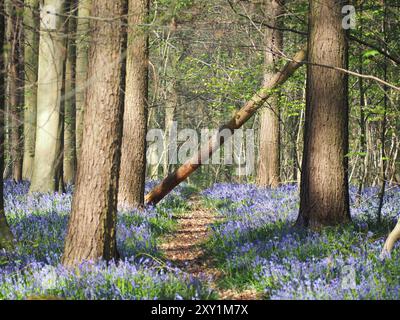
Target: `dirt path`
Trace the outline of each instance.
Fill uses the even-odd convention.
[[[223,275],[213,265],[213,261],[211,257],[207,257],[201,246],[208,238],[210,231],[209,227],[212,223],[216,222],[218,218],[216,214],[201,207],[200,200],[193,198],[190,201],[190,211],[178,217],[178,228],[174,233],[169,235],[164,238],[160,247],[164,253],[166,258],[178,267],[196,277],[202,274],[212,279],[211,286],[218,294],[220,299],[245,300],[261,299],[254,290],[249,290],[238,292],[231,290],[222,290],[216,286],[216,280]]]

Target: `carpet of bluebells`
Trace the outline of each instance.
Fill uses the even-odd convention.
[[[300,231],[293,228],[298,212],[298,188],[294,186],[284,186],[276,190],[269,190],[250,185],[217,184],[203,192],[205,203],[209,208],[217,211],[222,219],[213,226],[213,235],[207,244],[208,251],[217,259],[218,267],[223,270],[225,275],[221,281],[220,286],[257,290],[267,299],[400,299],[400,263],[399,246],[395,248],[391,259],[382,261],[379,257],[386,235],[395,224],[400,214],[400,188],[390,188],[386,195],[382,215],[382,223],[378,224],[376,216],[378,204],[377,189],[371,188],[364,191],[361,198],[356,197],[355,189],[351,191],[351,212],[353,224],[338,228],[329,228],[322,231]]]
[[[174,214],[179,214],[179,210],[185,209],[185,202],[182,188],[172,193],[161,206],[140,211],[120,212],[118,218],[117,244],[122,260],[118,262],[106,263],[85,263],[73,270],[66,270],[60,263],[71,205],[72,195],[72,187],[64,194],[28,194],[29,187],[27,183],[16,184],[12,182],[5,182],[5,207],[7,219],[18,242],[15,252],[10,253],[0,252],[0,299],[18,299],[54,297],[73,299],[203,299],[212,298],[212,293],[203,282],[164,262],[157,248],[157,240],[161,235],[174,229],[174,219],[170,219],[174,209]]]
[[[346,226],[324,229],[320,231],[305,231],[292,228],[298,213],[298,190],[296,186],[283,186],[275,190],[259,188],[253,185],[217,184],[201,193],[204,205],[219,216],[205,245],[206,253],[214,257],[224,276],[218,282],[219,287],[257,290],[266,299],[398,299],[400,295],[400,248],[396,246],[391,259],[382,261],[379,256],[385,237],[399,218],[400,208],[400,188],[390,188],[386,194],[382,215],[382,222],[378,223],[376,215],[378,205],[377,190],[373,188],[366,189],[360,198],[355,196],[355,190],[351,190],[351,212],[353,223]],[[32,297],[57,297],[69,299],[213,299],[218,297],[210,288],[207,278],[195,278],[165,261],[157,245],[161,236],[174,230],[176,223],[175,216],[189,210],[187,197],[192,187],[186,185],[177,189],[158,206],[140,211],[123,210],[118,213],[117,238],[118,249],[122,259],[116,262],[85,263],[74,269],[66,269],[60,264],[72,198],[72,187],[63,194],[28,194],[28,183],[5,182],[5,206],[7,218],[17,241],[17,247],[12,253],[0,252],[0,299],[26,299]]]

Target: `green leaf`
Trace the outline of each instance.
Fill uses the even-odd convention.
[[[363,57],[366,58],[372,57],[377,55],[378,54],[380,53],[376,50],[371,49],[373,50],[368,50],[363,53]]]

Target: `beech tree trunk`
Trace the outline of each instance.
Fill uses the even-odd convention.
[[[66,1],[52,0],[45,0],[41,5],[41,21],[39,51],[38,85],[37,92],[37,120],[34,163],[34,167],[30,190],[32,192],[53,192],[58,190],[62,165],[63,123],[62,102],[64,71],[64,63],[66,52],[66,39],[64,21],[65,23]]]
[[[77,159],[79,159],[82,141],[83,129],[83,124],[86,90],[88,78],[88,51],[90,39],[89,38],[89,32],[90,22],[89,18],[92,4],[92,0],[78,0],[78,14],[77,25],[76,48],[76,125],[76,149]]]
[[[149,5],[149,0],[129,0],[128,19],[128,32],[126,72],[125,107],[124,113],[120,176],[118,197],[119,201],[119,205],[130,207],[137,207],[144,205],[144,196],[146,165],[146,143],[147,121],[148,83],[148,31],[138,25],[145,23],[148,15]]]
[[[313,65],[313,63],[328,65],[347,69],[348,49],[345,31],[342,27],[341,9],[345,2],[334,0],[310,1],[308,56],[307,81],[305,129],[301,181],[301,191],[300,212],[297,223],[301,226],[316,228],[323,226],[340,224],[350,221],[348,179],[348,162],[347,158],[348,148],[348,75],[338,71]]]
[[[12,248],[13,240],[13,236],[11,232],[5,216],[4,209],[3,186],[3,176],[4,175],[0,174],[0,249],[8,249]],[[4,169],[4,144],[5,132],[4,127],[5,121],[4,113],[5,115],[5,92],[6,94],[4,77],[0,77],[0,172],[2,173]],[[0,59],[0,71],[5,69],[4,57],[3,50],[5,41],[5,11],[4,0],[0,0],[0,46],[1,50]]]
[[[24,145],[23,168],[23,179],[27,180],[31,180],[33,172],[33,167],[35,148],[36,115],[37,103],[37,84],[38,70],[39,28],[39,16],[37,12],[39,9],[39,0],[25,0],[24,15],[23,14],[24,28],[24,67],[25,71],[24,124]]]
[[[63,179],[65,183],[72,184],[74,183],[76,170],[76,136],[75,132],[76,126],[75,92],[75,44],[73,40],[73,34],[75,34],[76,26],[76,22],[75,18],[71,18],[68,22],[69,36],[67,48],[67,57],[65,65],[65,74],[64,97],[64,142],[63,165]]]
[[[78,163],[78,169],[71,216],[69,223],[64,252],[62,260],[64,265],[73,266],[85,261],[108,260],[116,258],[116,223],[118,184],[121,149],[123,113],[123,106],[120,102],[120,91],[121,63],[122,59],[121,48],[122,36],[120,19],[122,12],[122,1],[97,0],[93,3],[92,16],[98,18],[91,20],[91,35],[92,43],[89,54],[89,78],[93,79],[87,88],[83,138],[81,154]],[[101,18],[108,19],[104,22]]]
[[[230,130],[232,134],[234,130],[239,128],[250,119],[272,94],[271,90],[276,89],[286,81],[302,64],[306,55],[306,50],[300,50],[291,61],[287,63],[283,69],[270,78],[269,82],[265,84],[263,88],[253,96],[251,100],[246,103],[235,115],[229,122],[219,128],[219,131]],[[199,168],[203,162],[207,160],[216,151],[217,151],[224,141],[217,135],[210,138],[209,142],[203,145],[200,150],[189,160],[168,176],[161,182],[150,192],[146,196],[144,201],[148,204],[156,204],[164,198],[167,194]]]
[[[278,102],[279,96],[273,96],[268,101],[260,113],[260,128],[259,132],[260,136],[258,169],[257,174],[257,184],[261,186],[276,188],[280,182],[280,115]],[[279,58],[278,54],[282,49],[282,43],[283,37],[282,32],[268,27],[265,31],[264,42],[265,40],[265,48],[264,63],[265,67],[264,78],[264,82],[267,83],[277,70],[276,65]],[[283,4],[281,0],[265,0],[264,8],[267,15],[266,20],[271,27],[279,27],[278,19],[283,13]]]

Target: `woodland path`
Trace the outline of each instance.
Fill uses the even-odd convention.
[[[210,225],[218,220],[217,214],[203,208],[199,199],[195,197],[191,197],[189,201],[190,209],[177,217],[178,223],[177,229],[172,233],[163,238],[160,248],[164,253],[165,258],[179,268],[195,277],[205,276],[211,279],[211,288],[218,293],[219,299],[224,300],[255,300],[260,298],[256,291],[252,290],[247,290],[239,292],[232,290],[228,290],[222,289],[217,286],[217,280],[224,275],[220,271],[215,268],[213,259],[205,253],[202,246],[210,235]]]

